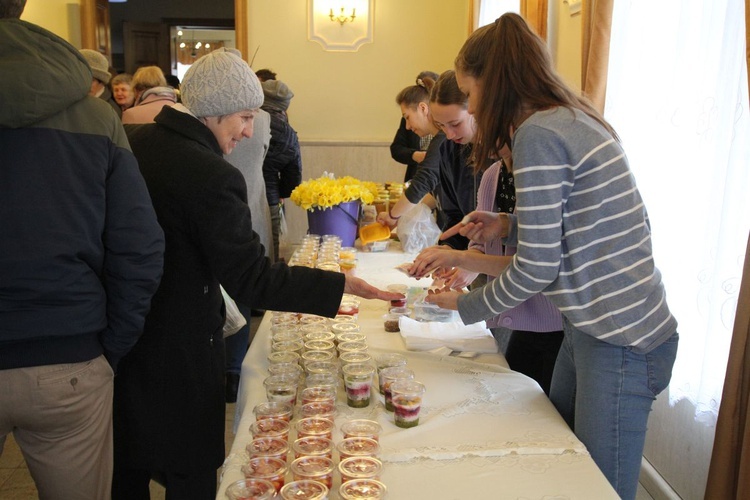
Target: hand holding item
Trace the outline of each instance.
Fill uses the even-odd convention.
[[[462,294],[462,292],[454,291],[447,291],[443,292],[439,291],[433,291],[426,296],[424,300],[429,303],[434,304],[444,309],[458,310],[458,299]]]
[[[459,268],[453,268],[453,269],[446,271],[441,270],[439,276],[443,280],[445,289],[459,290],[469,286],[476,278],[479,273],[469,271]]]
[[[440,239],[444,240],[458,234],[460,234],[478,243],[486,243],[490,241],[508,236],[509,224],[507,214],[482,211],[475,211],[466,215],[461,222],[450,228],[440,235]]]
[[[360,278],[355,277],[347,274],[346,277],[344,292],[368,299],[378,299],[387,301],[404,299],[405,298],[404,294],[385,291],[376,288]]]
[[[397,226],[398,220],[391,218],[388,212],[381,212],[377,214],[376,221],[379,223],[392,229]]]
[[[446,246],[432,246],[425,249],[418,254],[408,271],[408,274],[418,279],[432,274],[440,269],[446,272],[459,264],[462,251],[452,249]]]

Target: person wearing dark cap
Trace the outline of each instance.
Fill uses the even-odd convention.
[[[274,259],[279,260],[281,218],[283,214],[283,199],[289,197],[294,188],[300,184],[302,179],[302,170],[301,153],[297,134],[288,121],[287,111],[291,100],[294,95],[286,84],[278,80],[268,80],[261,83],[265,99],[261,108],[268,112],[271,118],[271,140],[268,152],[263,163],[263,174],[266,185],[266,193],[271,214],[272,230],[274,245]]]
[[[108,84],[109,84],[111,77],[109,70],[109,63],[106,57],[98,51],[89,49],[80,49],[80,52],[89,64],[92,74],[92,80],[89,94],[105,101],[113,108],[120,118],[122,115],[122,109],[113,96]]]
[[[219,49],[200,58],[187,70],[181,85],[182,103],[163,108],[152,124],[124,125],[166,236],[164,276],[152,302],[142,339],[122,361],[115,383],[114,429],[115,443],[115,468],[112,498],[134,500],[149,498],[149,480],[156,476],[165,482],[167,498],[204,500],[216,496],[216,472],[224,460],[225,392],[223,325],[226,311],[219,285],[237,302],[254,308],[311,313],[335,317],[344,291],[367,298],[390,300],[403,295],[381,291],[358,278],[310,268],[271,264],[253,228],[243,174],[224,159],[242,139],[253,135],[254,117],[263,100],[263,91],[252,69],[233,50]]]
[[[113,466],[112,409],[115,372],[119,360],[138,340],[163,268],[164,237],[143,180],[119,119],[102,100],[89,96],[92,74],[88,63],[75,47],[42,27],[20,20],[26,0],[0,0],[0,201],[0,408],[0,456],[8,433],[17,441],[41,499],[106,499],[110,497]]]

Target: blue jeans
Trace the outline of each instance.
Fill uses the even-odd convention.
[[[622,499],[635,499],[649,413],[655,398],[669,383],[678,345],[678,336],[676,332],[665,342],[647,354],[637,354],[632,349],[606,343],[580,331],[564,319],[563,324],[565,337],[559,352],[551,384],[550,399],[579,439],[585,444],[593,459]]]

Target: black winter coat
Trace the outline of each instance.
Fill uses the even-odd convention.
[[[223,159],[219,146],[212,132],[197,119],[174,108],[165,107],[156,118],[156,124],[126,126],[126,131],[149,190],[160,225],[164,229],[166,244],[164,275],[147,317],[144,334],[134,348],[122,361],[115,382],[115,401],[114,414],[116,459],[132,468],[188,473],[195,470],[218,469],[224,458],[224,347],[222,333],[225,312],[219,284],[237,301],[253,308],[314,313],[332,317],[337,312],[344,286],[343,274],[270,263],[252,227],[244,177],[237,169]]]

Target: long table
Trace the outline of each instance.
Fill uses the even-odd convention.
[[[381,480],[388,487],[390,499],[586,499],[606,500],[618,498],[581,443],[565,423],[535,381],[509,369],[502,354],[483,354],[469,358],[453,355],[407,351],[400,334],[385,332],[382,317],[390,306],[383,301],[362,300],[358,320],[373,359],[382,352],[399,352],[407,357],[409,367],[426,386],[419,426],[408,429],[396,428],[391,411],[386,413],[382,397],[375,389],[369,408],[357,409],[348,407],[342,388],[338,398],[334,442],[341,441],[340,425],[348,420],[363,418],[378,421],[383,428],[380,458],[385,464]],[[248,459],[245,448],[252,438],[248,428],[255,419],[252,409],[266,399],[263,381],[267,375],[267,356],[270,351],[270,317],[268,313],[261,323],[243,364],[235,421],[235,439],[224,465],[216,500],[225,500],[224,491],[229,484],[243,478],[241,467]],[[409,278],[394,269],[396,265],[413,259],[413,255],[403,254],[395,243],[388,252],[359,253],[356,274],[382,289],[392,282],[424,287],[427,283]],[[331,499],[337,499],[338,477],[336,472]]]

